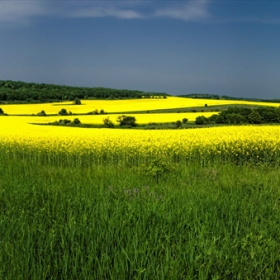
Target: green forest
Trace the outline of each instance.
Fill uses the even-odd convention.
[[[42,103],[47,102],[72,101],[76,98],[85,99],[135,99],[144,97],[148,98],[156,96],[164,98],[169,94],[164,93],[150,92],[145,92],[137,90],[117,89],[106,88],[100,87],[77,87],[61,85],[47,84],[29,83],[18,81],[4,80],[0,80],[0,102],[5,103]]]
[[[146,92],[138,90],[120,89],[116,89],[100,87],[84,87],[39,83],[31,83],[19,81],[5,80],[0,80],[0,103],[44,103],[49,102],[72,101],[76,98],[83,99],[106,99],[110,100],[146,98],[155,98],[153,97],[165,98],[172,95],[164,92]],[[253,98],[235,97],[223,95],[200,93],[190,93],[192,94],[177,95],[181,97],[202,99],[243,100],[255,101],[272,102],[280,102],[280,99],[274,99],[272,100]]]

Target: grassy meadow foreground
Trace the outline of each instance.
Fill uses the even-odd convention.
[[[73,127],[60,127],[31,125],[29,119],[38,116],[1,116],[0,153],[0,279],[243,279],[280,279],[280,234],[279,230],[280,192],[280,127],[275,125],[249,126],[233,126],[197,129],[164,130],[160,131],[143,130],[85,129]],[[10,114],[8,107],[15,108],[13,114],[27,114],[46,109],[46,104],[30,105],[6,105],[1,107]],[[108,112],[125,111],[125,107],[118,108],[113,106]],[[146,100],[147,108],[159,109],[159,105],[152,107]],[[132,100],[127,111],[134,109]],[[37,106],[36,111],[28,106]],[[206,101],[200,100],[203,107]],[[177,102],[173,108],[179,108]]]

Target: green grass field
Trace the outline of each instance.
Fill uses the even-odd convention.
[[[62,158],[43,155],[47,160],[41,162],[35,161],[31,151],[24,154],[15,147],[7,151],[2,148],[0,154],[0,279],[113,279],[247,279],[280,279],[280,221],[279,217],[280,203],[280,174],[278,166],[256,165],[247,164],[237,165],[222,162],[209,165],[196,161],[181,161],[171,164],[169,169],[165,169],[159,164],[153,166],[153,161],[148,162],[146,167],[135,164],[125,165],[117,160],[76,166],[73,158]]]

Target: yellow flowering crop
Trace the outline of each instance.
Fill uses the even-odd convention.
[[[280,128],[277,126],[233,126],[197,129],[169,130],[157,130],[153,131],[145,130],[97,129],[88,129],[71,127],[49,126],[35,126],[25,123],[19,123],[9,129],[9,122],[3,121],[13,117],[1,117],[1,121],[0,146],[5,150],[8,146],[12,152],[15,146],[24,151],[32,151],[33,157],[36,158],[45,153],[50,154],[54,157],[62,154],[77,157],[77,162],[86,161],[91,162],[96,161],[100,162],[112,160],[130,162],[138,162],[153,157],[158,157],[179,160],[197,160],[201,161],[224,160],[236,161],[252,159],[273,160],[278,160],[280,153]]]
[[[280,154],[280,126],[232,126],[197,129],[167,130],[159,130],[151,131],[147,130],[95,129],[73,127],[34,125],[29,123],[44,123],[53,122],[64,118],[72,120],[77,117],[84,123],[101,124],[104,117],[109,117],[115,124],[118,114],[105,114],[107,115],[59,116],[48,116],[44,117],[34,116],[0,116],[1,125],[0,136],[0,149],[9,155],[19,152],[26,156],[32,155],[33,159],[39,161],[43,158],[47,161],[57,158],[59,163],[62,154],[64,160],[74,156],[76,164],[80,164],[111,161],[137,163],[156,157],[178,161],[187,161],[212,162],[216,160],[227,160],[235,162],[252,161],[279,162]],[[4,112],[17,114],[26,113],[36,113],[44,109],[46,113],[56,113],[63,107],[74,112],[74,109],[82,112],[91,111],[95,108],[102,109],[106,111],[126,111],[186,107],[187,105],[192,106],[219,104],[228,104],[235,101],[188,99],[176,97],[170,97],[166,99],[148,99],[109,101],[99,100],[83,101],[84,105],[74,106],[62,104],[6,105],[1,106]],[[138,123],[163,122],[171,122],[185,118],[192,122],[199,114],[208,117],[214,113],[199,112],[194,113],[144,114],[134,114]]]
[[[117,120],[118,114],[107,114],[103,115],[86,115],[78,116],[74,115],[60,116],[48,116],[44,117],[40,116],[1,116],[2,126],[5,127],[5,130],[17,130],[19,127],[24,126],[26,131],[33,131],[39,129],[36,127],[31,127],[31,124],[46,124],[57,121],[61,119],[67,119],[73,121],[76,117],[84,124],[103,124],[103,119],[108,117],[113,123],[117,124]],[[190,121],[195,121],[196,117],[201,116],[209,117],[214,114],[211,112],[198,112],[194,113],[174,113],[152,114],[128,114],[135,116],[137,124],[160,123],[169,123],[186,118]]]
[[[86,113],[102,109],[106,112],[120,112],[137,111],[161,109],[183,108],[188,107],[204,107],[206,103],[208,106],[217,105],[237,104],[246,105],[272,106],[276,107],[280,106],[280,103],[251,102],[247,101],[229,100],[198,99],[174,97],[169,97],[165,99],[154,98],[156,99],[144,99],[122,100],[82,100],[82,105],[73,105],[73,102],[46,103],[42,104],[8,104],[10,105],[0,104],[5,113],[12,114],[36,114],[44,110],[48,114],[56,114],[63,108],[74,113]]]

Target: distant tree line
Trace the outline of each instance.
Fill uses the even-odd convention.
[[[222,111],[218,114],[215,114],[208,118],[204,116],[200,116],[196,118],[196,124],[205,124],[209,123],[226,124],[234,124],[249,123],[253,124],[270,123],[280,123],[280,107],[260,107],[256,108],[238,107],[230,107],[227,109]]]
[[[205,99],[224,100],[240,100],[247,101],[264,102],[276,102],[276,103],[280,102],[280,99],[265,99],[253,98],[235,97],[224,95],[208,94],[194,93],[190,93],[192,94],[180,95],[178,96],[181,97],[198,99]]]
[[[220,96],[219,95],[211,94],[207,94],[195,93],[191,93],[193,94],[179,95],[177,96],[182,97],[190,98],[199,99],[212,99],[219,100],[220,98]]]
[[[97,87],[74,87],[61,85],[29,83],[18,81],[0,80],[0,102],[19,103],[38,103],[49,102],[70,101],[74,101],[80,99],[123,99],[152,98],[158,97],[159,98],[165,98],[169,95],[165,93],[145,92],[136,90],[116,89]]]
[[[245,101],[260,102],[272,102],[270,103],[274,102],[276,103],[280,102],[280,99],[268,99],[252,98],[239,97],[235,97],[223,95],[221,97],[220,95],[220,100],[241,100]]]

